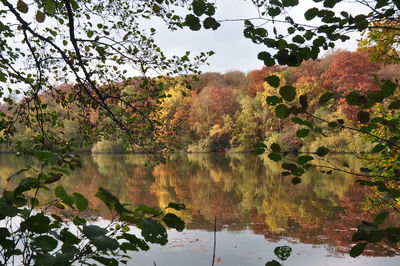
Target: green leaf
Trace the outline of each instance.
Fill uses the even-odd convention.
[[[308,39],[306,40],[311,40],[314,35],[314,34],[311,30],[307,30],[304,34],[304,36],[303,34],[304,38]]]
[[[121,215],[125,215],[131,213],[133,212],[127,209],[119,202],[118,198],[114,196],[111,192],[106,189],[102,187],[99,187],[95,197],[97,197],[103,201],[110,209],[114,209],[117,213]]]
[[[346,162],[345,161],[342,165],[345,167],[349,168],[350,167],[348,163]]]
[[[161,7],[157,4],[155,4],[152,6],[152,10],[156,13],[159,13],[161,11]]]
[[[274,249],[274,251],[275,255],[281,260],[283,261],[290,257],[292,250],[292,248],[288,246],[279,246]]]
[[[383,84],[381,88],[382,93],[385,98],[392,96],[395,91],[396,91],[397,85],[391,81],[390,80],[386,80]]]
[[[32,232],[41,234],[46,233],[50,230],[50,226],[51,220],[46,216],[42,213],[38,213],[38,214],[31,216],[24,221],[23,222],[22,221],[20,226],[21,230],[27,230]]]
[[[75,204],[79,211],[83,211],[87,209],[88,205],[88,200],[82,195],[78,193],[73,193],[73,194],[75,198]]]
[[[292,175],[297,176],[302,176],[305,172],[305,170],[303,168],[299,167],[295,168],[297,169],[292,170]]]
[[[388,227],[384,232],[384,234],[388,241],[392,243],[396,243],[400,241],[400,228],[398,227]]]
[[[1,71],[0,72],[0,82],[6,82],[7,81],[7,77],[6,74]],[[1,27],[1,23],[0,25]]]
[[[207,8],[205,1],[201,0],[196,0],[192,2],[193,12],[198,16],[200,16],[204,14]]]
[[[282,156],[278,154],[274,153],[269,153],[271,154],[268,154],[269,159],[271,159],[273,161],[277,162],[282,160]]]
[[[292,41],[296,43],[303,44],[305,42],[305,38],[304,40],[303,36],[299,35],[297,35],[293,37],[292,40]]]
[[[185,226],[185,224],[179,217],[174,214],[170,213],[167,213],[162,219],[165,224],[169,227],[171,228],[175,228],[176,230],[180,232],[184,230]]]
[[[158,215],[162,213],[159,210],[143,205],[140,206],[135,209],[135,212],[142,212],[142,213]]]
[[[371,104],[373,105],[374,104],[382,101],[384,97],[382,91],[372,91],[367,94],[367,97],[370,103]]]
[[[377,153],[385,149],[386,147],[385,145],[381,144],[377,144],[372,150],[373,153]]]
[[[57,265],[57,260],[55,256],[52,256],[48,254],[44,253],[45,254],[37,254],[35,257],[35,264],[40,265]]]
[[[272,151],[277,153],[281,152],[281,148],[279,144],[275,143],[272,143],[270,147]]]
[[[389,214],[389,213],[385,211],[383,212],[382,212],[375,216],[374,221],[375,224],[378,225],[382,224],[385,220]]]
[[[304,14],[304,16],[306,20],[310,20],[314,19],[317,15],[319,10],[317,9],[319,8],[313,7],[315,8],[311,8],[307,10]]]
[[[107,229],[100,227],[96,225],[90,225],[86,226],[87,225],[83,226],[82,232],[86,237],[91,238],[101,236],[105,236],[107,233],[108,232]]]
[[[36,14],[36,18],[35,16],[37,22],[42,23],[44,22],[45,18],[45,14],[42,12],[38,10]]]
[[[213,16],[215,13],[215,7],[213,3],[209,3],[205,4],[207,5],[207,10],[206,8],[205,14],[209,16]]]
[[[17,207],[21,207],[25,206],[28,202],[29,201],[25,198],[21,197],[16,197],[12,199],[13,204]]]
[[[318,148],[316,152],[317,155],[321,157],[323,157],[327,154],[329,153],[329,149],[323,146],[322,146]]]
[[[282,97],[284,99],[289,102],[293,101],[295,99],[296,95],[296,89],[292,86],[287,85],[280,88],[279,93]]]
[[[57,202],[52,205],[59,209],[65,209],[65,206],[62,204],[58,202]]]
[[[218,29],[221,24],[215,20],[215,19],[211,17],[207,17],[203,22],[203,25],[205,29],[209,29],[212,28],[214,30]]]
[[[350,252],[350,256],[354,258],[362,254],[367,244],[368,243],[360,243],[358,244],[357,244],[351,248]]]
[[[121,239],[125,239],[129,241],[129,243],[133,244],[135,246],[135,250],[138,251],[138,248],[145,251],[149,250],[149,247],[146,242],[142,239],[137,238],[135,235],[126,233],[124,233],[120,236],[116,238]]]
[[[305,156],[300,156],[297,160],[298,164],[303,165],[314,159],[314,157],[307,155],[303,155]]]
[[[55,11],[56,7],[56,4],[54,0],[44,0],[45,4],[44,6],[45,10],[48,14],[53,15]]]
[[[282,0],[282,5],[285,7],[290,7],[295,6],[299,4],[299,0]]]
[[[17,3],[17,10],[21,12],[22,13],[27,13],[29,10],[29,8],[27,4],[23,1],[22,0],[18,0]]]
[[[256,149],[267,149],[268,147],[263,143],[257,143],[252,146]]]
[[[267,96],[266,101],[268,105],[274,106],[278,104],[283,102],[283,101],[280,97],[276,96]]]
[[[185,24],[193,31],[197,31],[201,29],[201,26],[199,18],[191,14],[187,14],[185,18]]]
[[[324,94],[320,97],[319,102],[319,104],[324,105],[322,104],[326,104],[333,96],[333,93],[329,92],[328,92]]]
[[[74,225],[78,226],[85,225],[87,221],[85,219],[78,216],[75,216],[72,221]]]
[[[0,241],[4,240],[6,238],[11,236],[11,234],[8,229],[4,227],[0,227]]]
[[[313,126],[310,122],[306,121],[303,120],[297,117],[293,117],[295,118],[292,118],[292,122],[296,124],[303,125],[304,125],[310,128],[311,130],[313,127]]]
[[[310,131],[309,129],[300,129],[296,131],[296,136],[300,138],[304,138],[304,137],[308,136],[308,135]]]
[[[275,109],[275,113],[278,118],[283,119],[287,118],[289,115],[289,109],[286,105],[282,104],[278,105]]]
[[[167,244],[167,233],[165,229],[159,222],[149,218],[144,218],[139,224],[142,231],[141,233],[145,240],[150,242],[153,243],[157,243],[163,245]]]
[[[255,155],[260,155],[264,153],[265,151],[265,149],[261,148],[259,148],[252,151]]]
[[[297,166],[294,164],[288,163],[284,163],[280,166],[284,169],[287,170],[293,170],[297,169]]]
[[[7,204],[4,200],[0,200],[0,214],[7,217],[13,217],[17,215],[18,213],[18,208],[15,207],[15,206]]]
[[[308,97],[305,95],[300,95],[299,98],[300,105],[305,109],[308,108]]]
[[[269,85],[273,87],[278,88],[280,84],[280,80],[278,76],[274,75],[271,75],[264,78],[264,79]]]
[[[269,58],[271,58],[271,54],[265,51],[258,53],[257,58],[261,60],[265,60]]]
[[[264,65],[267,66],[271,66],[275,65],[275,61],[271,56],[271,54],[265,51],[263,51],[258,54],[257,58],[264,61]]]
[[[360,170],[361,172],[365,172],[368,173],[373,171],[367,168],[361,167]]]
[[[329,122],[328,125],[329,127],[334,128],[339,126],[340,125],[336,122]]]
[[[101,236],[90,237],[90,242],[98,249],[104,251],[110,250],[111,251],[118,249],[119,245],[118,241],[115,239],[111,238],[107,236],[101,235]]]
[[[54,162],[56,161],[58,157],[57,154],[54,153],[49,151],[39,150],[30,150],[30,151],[34,157],[35,157],[41,161],[45,161]]]
[[[54,191],[56,197],[60,199],[65,203],[69,205],[72,205],[74,203],[74,199],[67,194],[63,187],[59,185],[59,186],[56,187]]]
[[[388,109],[391,110],[395,110],[400,109],[400,102],[399,100],[395,100],[389,103],[391,104],[388,105]]]
[[[40,236],[35,239],[32,243],[32,246],[37,250],[39,250],[43,252],[49,252],[55,249],[58,245],[58,241],[50,236],[44,235],[45,236]]]
[[[272,17],[279,16],[277,15],[281,14],[281,9],[278,7],[269,7],[268,10],[268,15]]]
[[[346,97],[346,100],[349,105],[354,105],[358,106],[363,104],[367,102],[367,98],[364,96],[360,95],[360,93],[355,91],[351,91]]]
[[[295,177],[291,179],[291,183],[294,185],[300,184],[301,183],[301,179],[299,177]]]
[[[92,38],[94,34],[94,31],[90,30],[89,29],[86,33],[86,34],[88,38]]]
[[[338,3],[342,1],[340,0],[324,0],[324,7],[332,8]]]
[[[81,241],[81,239],[80,239],[72,233],[68,231],[68,228],[65,228],[60,231],[61,242],[68,244],[75,245],[79,244]]]
[[[364,124],[368,123],[370,119],[370,115],[369,112],[364,111],[360,111],[360,113],[359,111],[357,115],[358,121],[359,121]]]
[[[375,2],[377,2],[375,6],[375,9],[378,9],[383,7],[387,5],[388,5],[388,0],[378,0]]]
[[[282,264],[281,264],[277,261],[275,260],[273,260],[268,262],[264,265],[267,266],[282,266]]]

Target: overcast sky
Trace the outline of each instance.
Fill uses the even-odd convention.
[[[167,55],[183,55],[185,51],[189,50],[193,56],[203,51],[207,51],[212,50],[217,53],[209,60],[210,65],[202,67],[202,71],[211,71],[224,72],[232,70],[240,70],[245,72],[256,69],[260,69],[263,65],[261,61],[257,59],[257,54],[267,48],[262,45],[253,44],[249,39],[244,38],[243,33],[243,22],[225,22],[217,31],[207,30],[202,30],[197,32],[193,32],[187,29],[171,32],[161,25],[153,25],[159,30],[156,39],[160,46]],[[235,0],[216,0],[217,10],[216,17],[220,19],[257,17],[257,13],[251,1]],[[301,0],[300,10],[297,6],[294,15],[292,16],[302,20],[304,11],[316,4],[310,0]],[[344,43],[341,42],[337,43],[337,48],[352,50],[356,50],[358,35],[353,34],[351,40]],[[350,7],[345,4],[346,11],[350,10],[355,11],[354,7]],[[358,12],[363,9],[356,8]]]

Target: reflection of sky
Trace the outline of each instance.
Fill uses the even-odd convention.
[[[237,232],[221,231],[217,232],[217,239],[216,258],[221,260],[214,265],[225,266],[254,266],[264,265],[268,261],[274,259],[278,260],[273,251],[276,246],[288,245],[293,249],[292,254],[284,264],[286,266],[342,266],[346,265],[353,266],[398,266],[400,261],[399,258],[379,258],[365,257],[351,258],[348,254],[337,256],[330,254],[323,245],[295,244],[283,240],[275,243],[267,242],[263,236],[253,234],[248,230]],[[173,230],[168,230],[169,240],[167,246],[151,245],[150,251],[131,254],[133,258],[129,265],[134,265],[153,266],[155,261],[157,266],[166,266],[183,265],[198,266],[211,265],[213,246],[213,232],[207,232],[199,230],[185,230],[180,233]]]

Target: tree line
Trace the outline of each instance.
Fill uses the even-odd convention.
[[[377,74],[380,78],[393,80],[399,77],[400,69],[399,64],[387,64],[371,61],[373,54],[364,48],[354,52],[344,51],[332,51],[319,59],[306,61],[298,67],[272,66],[248,72],[234,71],[224,73],[210,72],[188,77],[177,76],[173,78],[157,78],[154,84],[162,84],[160,98],[156,100],[140,95],[129,99],[137,108],[153,106],[148,113],[149,120],[162,121],[162,125],[155,125],[155,131],[151,133],[158,146],[168,150],[188,152],[252,151],[255,143],[263,142],[268,145],[277,142],[291,152],[315,152],[320,145],[330,146],[336,152],[368,152],[372,147],[363,136],[343,131],[324,136],[315,133],[301,139],[296,135],[299,125],[294,123],[288,118],[282,121],[276,117],[273,108],[267,105],[266,98],[271,95],[276,95],[280,88],[287,86],[295,86],[299,94],[306,94],[310,98],[309,105],[310,111],[317,117],[348,120],[354,125],[361,124],[357,119],[357,108],[346,102],[345,95],[352,90],[356,89],[366,93],[378,90],[379,86],[373,76]],[[63,116],[64,122],[63,134],[68,139],[78,139],[82,141],[80,150],[96,152],[146,152],[138,146],[128,146],[123,142],[119,132],[105,136],[85,136],[85,128],[73,117],[81,110],[63,106],[45,92],[40,95],[48,106]],[[139,76],[126,83],[113,85],[113,94],[122,94],[127,90],[140,90]],[[110,125],[105,121],[100,121],[98,113],[95,109],[90,109],[85,125],[104,128]],[[20,124],[20,128],[13,141],[27,141],[32,135],[31,129]],[[338,101],[329,105],[320,105],[317,98],[325,92],[332,92]],[[271,87],[263,78],[273,74],[280,78],[280,84],[278,88]],[[65,94],[73,92],[74,84],[62,84],[57,88]],[[7,113],[8,104],[4,103],[0,108],[3,112]],[[3,151],[7,151],[7,147],[3,145]],[[316,120],[316,124],[324,125]],[[82,140],[86,140],[85,146]]]

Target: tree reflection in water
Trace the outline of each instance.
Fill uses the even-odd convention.
[[[189,154],[180,156],[164,164],[145,167],[148,157],[141,155],[83,155],[83,167],[61,182],[67,191],[75,191],[85,195],[90,201],[90,214],[94,214],[107,218],[108,211],[95,196],[98,186],[105,187],[117,195],[121,201],[136,205],[142,204],[163,208],[170,202],[181,202],[186,204],[187,210],[179,215],[187,222],[187,229],[212,230],[214,215],[218,218],[219,230],[223,227],[234,232],[250,228],[255,234],[262,234],[269,241],[275,242],[284,239],[309,244],[326,244],[328,250],[335,254],[343,254],[349,249],[354,228],[362,220],[369,220],[372,216],[362,210],[361,204],[366,192],[356,184],[354,177],[341,173],[326,175],[313,171],[302,177],[302,183],[295,186],[291,184],[290,179],[280,175],[281,167],[268,159],[247,154]],[[1,186],[6,186],[6,178],[23,165],[22,159],[11,155],[0,155]],[[380,250],[370,250],[363,255],[381,256]],[[41,202],[52,196],[45,193],[41,193]],[[17,177],[8,185],[14,185],[18,183]]]

